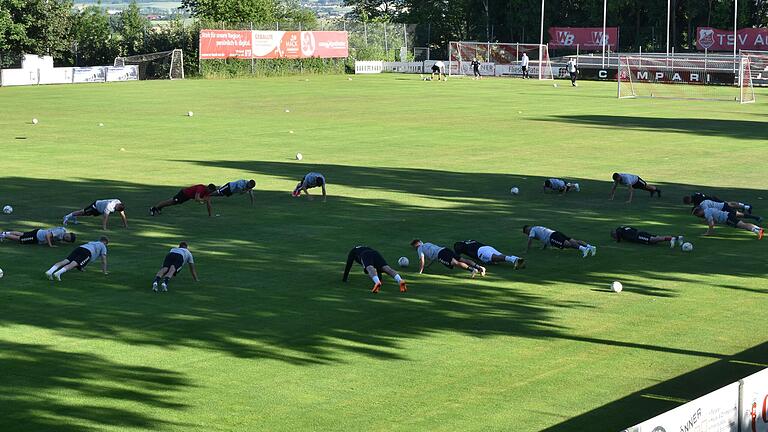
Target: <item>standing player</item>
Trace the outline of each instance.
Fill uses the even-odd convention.
[[[693,205],[694,209],[700,205],[703,201],[708,200],[716,202],[725,202],[730,208],[741,211],[748,214],[752,214],[752,206],[749,204],[736,201],[725,201],[721,199],[716,196],[711,196],[698,192],[697,192],[691,195],[683,197],[683,203],[689,205]]]
[[[477,79],[476,80],[481,78],[480,69],[479,71],[480,66],[480,62],[477,58],[473,58],[470,64],[473,70],[473,79]]]
[[[709,228],[704,235],[709,235],[713,234],[715,224],[720,223],[739,229],[750,231],[756,234],[759,240],[763,238],[764,230],[759,226],[741,221],[737,216],[735,211],[726,212],[712,208],[703,208],[699,207],[695,209],[693,214],[698,217],[705,219]]]
[[[63,224],[66,225],[71,222],[77,224],[77,216],[102,216],[102,229],[106,231],[107,229],[107,224],[110,214],[115,212],[119,214],[121,218],[124,227],[127,228],[127,218],[125,212],[125,205],[118,199],[105,199],[101,200],[96,200],[84,209],[72,212],[66,215],[63,220]]]
[[[232,181],[219,188],[213,193],[210,195],[215,196],[224,196],[229,197],[236,193],[239,194],[248,193],[252,205],[254,204],[253,189],[257,183],[252,179],[247,181],[241,178],[240,180]]]
[[[323,200],[326,201],[327,197],[326,192],[326,180],[323,174],[315,172],[308,172],[297,185],[292,193],[293,196],[296,197],[300,196],[302,191],[311,199],[311,197],[308,192],[308,189],[316,187],[321,187],[322,189]]]
[[[57,228],[43,229],[36,229],[28,232],[10,231],[0,233],[0,241],[4,241],[7,239],[13,241],[17,241],[21,244],[46,244],[50,247],[54,247],[54,243],[58,241],[73,242],[77,239],[75,233],[68,233],[64,227],[55,227]]]
[[[545,250],[550,245],[561,249],[568,248],[572,248],[580,250],[584,259],[590,254],[595,257],[597,248],[583,241],[573,239],[561,232],[552,230],[542,226],[532,226],[525,225],[522,232],[528,236],[528,240],[526,248],[526,252],[528,252],[534,239],[541,241]]]
[[[379,293],[382,283],[379,275],[383,272],[389,274],[399,285],[400,292],[407,292],[407,287],[405,281],[401,278],[399,274],[392,269],[378,251],[366,246],[356,246],[349,252],[342,280],[347,282],[353,262],[356,262],[362,266],[364,271],[372,280],[374,284],[371,292],[375,294]]]
[[[515,269],[525,268],[525,259],[513,255],[507,256],[503,254],[494,248],[474,240],[467,240],[454,243],[454,251],[459,256],[463,254],[487,264],[491,264],[507,262],[513,263]]]
[[[578,70],[577,69],[576,61],[574,58],[570,58],[566,65],[566,70],[569,74],[571,81],[573,87],[577,86],[576,82]]]
[[[625,241],[649,245],[653,245],[662,242],[669,242],[670,248],[674,248],[677,245],[682,245],[684,241],[684,236],[659,236],[645,232],[629,226],[621,226],[611,231],[611,237],[617,242]]]
[[[436,73],[439,81],[442,77],[444,80],[446,76],[445,73],[445,65],[443,61],[436,61],[433,65],[431,69],[432,73],[431,74],[431,79],[434,80],[435,76]]]
[[[55,279],[61,281],[62,274],[75,268],[81,271],[92,261],[101,258],[102,264],[102,271],[104,275],[108,275],[107,266],[107,245],[109,242],[108,238],[103,236],[99,241],[89,242],[78,247],[65,259],[54,264],[49,270],[45,272],[46,276],[51,280]]]
[[[436,245],[428,242],[424,244],[420,239],[415,239],[411,242],[411,246],[416,249],[419,260],[419,274],[422,274],[425,268],[425,261],[430,260],[430,266],[433,261],[438,261],[451,270],[455,266],[468,271],[471,273],[471,278],[474,278],[478,272],[485,277],[486,269],[470,260],[462,258],[449,248]]]
[[[184,265],[188,263],[191,275],[195,282],[199,281],[194,262],[194,258],[189,250],[187,242],[181,242],[178,247],[172,248],[165,257],[162,267],[157,273],[152,285],[152,290],[158,292],[158,284],[163,292],[167,291],[170,279],[179,273]]]
[[[155,216],[161,214],[161,210],[166,207],[182,204],[192,199],[200,203],[205,203],[208,211],[208,216],[212,217],[212,207],[210,202],[211,196],[217,189],[213,183],[206,186],[202,184],[198,184],[180,190],[173,198],[159,202],[159,203],[149,209],[150,215]]]
[[[694,208],[692,212],[697,208],[705,209],[710,208],[726,212],[734,212],[737,218],[742,219],[750,219],[755,220],[759,223],[764,219],[759,216],[753,215],[750,213],[743,213],[739,211],[734,207],[731,206],[727,203],[719,201],[715,201],[707,199],[700,202],[698,206]],[[749,208],[751,209],[751,205]]]
[[[580,191],[580,187],[578,183],[571,183],[561,179],[551,178],[544,181],[543,189],[545,193],[548,190],[564,194],[572,190],[579,192]]]
[[[527,53],[523,52],[520,62],[521,67],[523,76],[523,80],[524,79],[530,78],[528,73],[529,59]]]
[[[643,179],[636,175],[623,173],[613,173],[612,178],[614,182],[610,195],[610,200],[613,200],[615,195],[616,189],[619,184],[626,186],[629,190],[629,197],[626,203],[631,203],[634,195],[634,189],[641,189],[650,192],[652,198],[655,192],[660,199],[661,195],[661,190],[657,187],[647,184]]]

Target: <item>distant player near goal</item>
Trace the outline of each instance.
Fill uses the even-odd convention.
[[[436,61],[433,65],[431,69],[431,78],[434,80],[436,73],[439,81],[442,77],[444,80],[446,76],[445,73],[445,63],[442,61]]]
[[[762,239],[764,234],[763,228],[753,224],[744,222],[738,218],[735,211],[726,212],[712,208],[703,208],[699,207],[695,209],[693,214],[698,217],[705,219],[708,226],[708,229],[704,235],[709,235],[713,234],[715,224],[725,224],[732,227],[753,232],[758,236],[758,239]]]
[[[185,242],[180,242],[179,246],[171,249],[164,259],[163,265],[157,273],[152,285],[152,291],[158,292],[158,285],[162,291],[167,291],[170,279],[179,273],[185,264],[189,264],[190,272],[194,281],[198,283],[199,279],[196,270],[194,259],[191,253],[188,249],[188,244]]]
[[[435,261],[439,262],[449,269],[453,269],[455,266],[470,272],[470,276],[474,278],[478,272],[484,277],[487,269],[468,259],[462,258],[452,250],[450,248],[439,246],[429,242],[425,243],[418,239],[414,239],[411,243],[411,246],[416,249],[419,260],[419,274],[422,274],[425,268],[425,261],[429,260],[430,264]]]
[[[75,211],[68,214],[63,218],[63,224],[66,225],[71,222],[77,224],[77,216],[102,216],[102,229],[107,231],[107,222],[111,213],[118,213],[120,216],[124,227],[127,228],[127,218],[125,212],[125,205],[118,199],[104,199],[100,200],[97,200],[81,210]]]
[[[370,277],[374,284],[371,292],[375,294],[379,293],[382,283],[380,277],[381,272],[386,273],[392,277],[399,285],[400,292],[407,292],[407,287],[405,282],[398,273],[391,268],[379,252],[367,246],[356,246],[349,251],[342,280],[347,283],[352,264],[356,262],[362,266],[364,272]]]
[[[571,80],[572,86],[577,86],[576,82],[578,70],[576,65],[576,61],[574,58],[570,58],[566,65],[566,70],[568,73]]]
[[[473,79],[479,79],[481,78],[480,69],[479,71],[480,66],[480,62],[477,58],[473,58],[470,64],[473,70]]]
[[[536,239],[542,242],[542,249],[546,249],[549,245],[560,249],[571,248],[580,250],[584,258],[591,254],[592,256],[596,255],[596,247],[591,245],[584,241],[573,239],[561,232],[557,231],[541,226],[532,226],[525,225],[522,230],[528,237],[526,252],[529,252],[533,240]]]
[[[612,178],[614,182],[610,195],[610,200],[614,199],[616,190],[619,184],[626,186],[629,190],[629,197],[626,203],[631,203],[633,198],[635,189],[641,189],[650,192],[652,198],[655,193],[660,199],[662,190],[655,186],[650,185],[637,175],[624,173],[613,173]]]
[[[677,245],[682,245],[684,238],[683,236],[659,236],[628,226],[621,226],[610,232],[611,236],[616,242],[620,242],[624,241],[649,245],[654,245],[663,242],[669,242],[670,248],[674,248]]]
[[[546,180],[545,179],[543,188],[544,192],[551,190],[560,193],[564,194],[573,190],[577,192],[581,191],[578,183],[566,182],[564,179],[550,178]]]
[[[527,54],[528,53],[523,52],[521,58],[520,63],[523,76],[523,79],[526,79],[530,78],[529,73],[529,58]]]

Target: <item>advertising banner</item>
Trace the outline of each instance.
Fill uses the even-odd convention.
[[[580,50],[591,50],[602,49],[603,30],[602,27],[549,27],[549,33],[550,39],[548,44],[550,48],[571,48],[575,50],[578,44]],[[606,27],[605,40],[606,47],[615,51],[618,45],[619,39],[617,27]]]
[[[106,76],[106,82],[124,81],[139,80],[138,71],[138,65],[128,65],[121,67],[107,67]]]
[[[39,84],[69,84],[73,83],[73,68],[69,67],[63,67],[59,68],[40,69],[39,80]]]
[[[742,411],[740,417],[741,426],[740,429],[743,432],[768,432],[768,369],[766,369],[742,379],[742,395],[741,406]]]
[[[419,74],[424,72],[424,66],[423,62],[383,62],[384,71],[388,72],[403,73],[414,73]]]
[[[248,59],[252,58],[252,42],[253,44],[252,32],[248,30],[241,31],[237,30],[211,30],[205,29],[200,31],[199,45],[200,51],[199,55],[201,60],[212,59],[243,58]]]
[[[37,69],[32,70],[22,69],[3,69],[0,73],[0,85],[5,86],[33,85],[37,85],[39,82],[39,73]]]
[[[707,50],[712,51],[728,51],[732,52],[734,48],[734,35],[733,30],[729,30],[717,29],[709,27],[698,27],[696,44],[698,49],[701,51]],[[755,50],[768,50],[768,28],[748,28],[738,30],[736,35],[738,39],[736,49]]]
[[[82,68],[73,68],[73,83],[79,83],[104,82],[106,81],[106,67],[86,67]]]
[[[379,74],[383,72],[383,61],[355,61],[355,74]]]

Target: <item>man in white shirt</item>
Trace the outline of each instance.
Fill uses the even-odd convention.
[[[187,242],[181,242],[178,247],[172,248],[165,257],[162,267],[157,273],[152,285],[152,290],[158,292],[158,284],[162,291],[166,292],[171,278],[178,274],[185,264],[189,264],[190,272],[194,281],[199,281],[193,257],[188,248]]]
[[[42,229],[37,229],[26,232],[14,231],[8,231],[0,233],[0,241],[10,240],[13,241],[17,241],[21,244],[46,244],[52,248],[54,243],[59,241],[72,242],[76,241],[76,235],[73,233],[68,233],[64,227],[54,227],[56,228]]]
[[[419,273],[422,274],[425,268],[426,261],[429,260],[430,262],[427,267],[434,261],[437,261],[452,270],[455,266],[470,272],[473,279],[478,272],[484,277],[487,269],[468,259],[462,258],[449,248],[433,244],[429,242],[425,243],[418,239],[414,239],[411,243],[411,246],[416,249],[419,260]]]
[[[77,216],[102,216],[102,229],[106,231],[107,229],[107,224],[110,214],[115,212],[119,214],[122,220],[123,226],[127,229],[127,218],[125,212],[125,205],[118,199],[105,199],[101,200],[96,200],[84,209],[72,212],[66,215],[63,220],[63,224],[66,225],[71,222],[72,223],[77,224]]]
[[[326,189],[326,180],[323,174],[316,172],[308,172],[302,179],[293,190],[292,196],[299,197],[302,191],[307,195],[310,200],[313,197],[308,193],[308,189],[317,187],[321,187],[322,194],[324,202],[327,198]]]
[[[708,226],[708,230],[704,235],[709,235],[713,234],[715,224],[724,224],[739,229],[750,231],[756,234],[759,240],[763,239],[764,229],[756,225],[742,221],[737,215],[738,214],[734,211],[727,212],[713,208],[707,208],[697,207],[693,213],[696,216],[705,219]]]
[[[566,71],[567,71],[569,75],[571,80],[572,86],[577,86],[576,82],[577,76],[578,71],[575,58],[570,58],[566,65]]]
[[[528,54],[524,52],[521,57],[520,63],[522,71],[523,77],[525,79],[530,78],[528,70],[529,63],[529,59]]]
[[[51,280],[55,279],[61,281],[62,274],[75,268],[81,271],[92,261],[101,258],[102,264],[102,271],[104,275],[108,275],[107,266],[107,245],[109,241],[107,237],[101,237],[99,241],[89,242],[78,247],[65,259],[54,264],[49,270],[45,272],[46,276]]]
[[[445,63],[442,61],[436,61],[433,65],[431,69],[432,70],[431,79],[435,79],[435,75],[436,73],[439,81],[441,79],[441,76],[444,80],[446,76],[445,73]]]
[[[650,192],[651,198],[656,193],[659,199],[661,196],[661,191],[658,187],[647,184],[642,178],[637,175],[624,173],[613,173],[612,178],[614,182],[610,195],[610,200],[614,199],[617,186],[620,184],[627,187],[629,190],[629,199],[625,202],[631,203],[633,198],[635,189],[641,189]]]
[[[573,239],[561,232],[555,231],[542,226],[532,226],[525,225],[522,232],[527,235],[528,239],[526,250],[528,252],[534,239],[541,241],[543,244],[542,248],[545,249],[549,246],[553,246],[561,249],[568,248],[572,248],[580,250],[584,258],[591,254],[592,256],[596,255],[596,247],[589,244],[583,241]]]
[[[545,193],[548,190],[564,194],[573,190],[577,192],[581,191],[578,183],[574,183],[568,182],[562,179],[554,178],[545,179],[543,189]]]

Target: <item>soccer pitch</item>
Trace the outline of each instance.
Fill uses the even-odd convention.
[[[762,327],[767,289],[766,243],[747,232],[719,225],[713,237],[702,237],[705,227],[680,200],[696,190],[754,204],[756,214],[767,214],[768,90],[758,90],[756,104],[616,99],[616,83],[583,82],[576,88],[543,82],[500,79],[424,82],[413,76],[386,75],[370,77],[318,76],[258,80],[150,82],[0,89],[0,143],[4,151],[0,205],[13,204],[14,214],[0,216],[2,230],[58,226],[64,214],[106,197],[126,202],[129,228],[110,218],[109,276],[100,274],[98,262],[55,283],[42,273],[74,248],[70,243],[53,248],[0,243],[0,384],[0,430],[154,430],[163,431],[396,430],[617,431],[765,367],[768,349]],[[446,246],[473,238],[509,254],[524,254],[523,224],[542,224],[598,246],[597,256],[583,259],[577,251],[531,249],[523,271],[496,264],[483,279],[469,280],[467,273],[434,265],[418,276],[409,242],[415,237]],[[192,183],[221,183],[241,178],[257,180],[255,206],[244,196],[213,199],[215,218],[194,202],[165,209],[160,217],[150,217],[146,209]],[[340,281],[348,250],[359,243],[378,249],[391,264],[406,255],[412,264],[401,273],[410,284],[405,295],[388,276],[378,296],[357,264],[347,285]],[[189,242],[202,281],[194,284],[186,269],[171,283],[169,293],[154,294],[149,288],[166,252],[183,239]],[[659,234],[682,234],[696,246],[693,251],[612,242],[608,231],[624,223]],[[631,205],[620,187],[615,201],[608,201],[613,171],[635,173],[664,190],[661,200],[638,190]],[[328,177],[328,200],[291,197],[290,191],[307,171],[319,171]],[[541,193],[543,179],[554,176],[580,182],[581,192],[564,196]],[[82,217],[72,229],[84,243],[102,236],[99,218]],[[608,290],[614,279],[625,284],[622,294]]]

